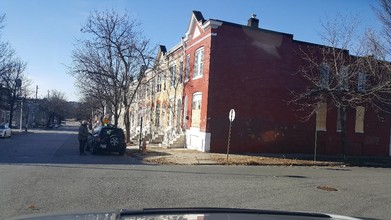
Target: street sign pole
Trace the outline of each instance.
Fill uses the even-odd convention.
[[[231,138],[231,133],[232,123],[235,118],[235,110],[233,109],[231,109],[229,113],[229,122],[230,120],[229,127],[228,139],[227,144],[227,163],[229,158],[230,140]]]
[[[228,139],[227,143],[228,141],[227,146],[227,161],[228,163],[229,155],[230,143],[231,135],[231,131],[232,123],[230,120],[229,127]]]

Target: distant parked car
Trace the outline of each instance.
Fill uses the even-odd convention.
[[[109,125],[107,126],[99,126],[95,128],[92,134],[90,137],[89,136],[87,150],[89,147],[93,154],[95,154],[100,151],[113,152],[118,152],[120,156],[121,155],[124,155],[126,149],[125,136],[123,131],[121,128],[117,128]]]
[[[11,137],[12,133],[11,127],[10,129],[7,124],[0,124],[0,137],[4,138],[9,137]]]

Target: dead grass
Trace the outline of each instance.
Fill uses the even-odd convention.
[[[331,162],[325,162],[305,160],[293,159],[276,158],[266,157],[252,156],[234,155],[230,155],[228,161],[227,160],[226,155],[221,155],[213,154],[215,155],[211,155],[211,160],[213,160],[223,165],[245,165],[250,166],[267,165],[290,166],[335,166],[340,165],[339,163]]]
[[[155,158],[151,157],[153,158],[146,158],[142,161],[144,161],[148,163],[154,164],[169,165],[179,165],[179,163],[173,161],[166,157],[159,157]]]
[[[229,155],[229,159],[227,162],[226,154],[210,153],[203,153],[195,150],[183,149],[176,149],[154,148],[147,148],[147,154],[144,154],[137,149],[127,150],[127,153],[138,158],[146,163],[168,165],[180,165],[203,164],[202,161],[209,161],[213,164],[224,165],[234,165],[257,166],[340,166],[342,163],[332,162],[327,162],[307,160],[266,157],[259,156],[237,155],[233,154]]]

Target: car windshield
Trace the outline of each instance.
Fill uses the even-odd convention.
[[[331,214],[372,219],[391,219],[391,53],[391,0],[202,0],[194,1],[172,0],[0,0],[0,219],[12,219],[21,216],[69,213],[118,213],[122,210],[137,210],[173,208],[228,208],[244,210],[279,212],[303,212],[315,217]],[[194,212],[183,217],[163,211],[170,219],[210,219],[210,213]],[[110,219],[111,217],[84,216],[79,219]],[[230,215],[217,215],[228,220]]]

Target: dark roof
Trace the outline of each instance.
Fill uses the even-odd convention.
[[[230,26],[242,28],[249,29],[257,31],[267,32],[275,34],[279,34],[288,36],[289,37],[293,38],[293,34],[290,34],[282,32],[275,31],[261,28],[254,28],[246,25],[238,24],[221,20],[217,19],[209,19],[211,20],[224,23],[222,24],[224,25],[228,25]]]
[[[160,52],[164,54],[168,51],[167,50],[165,46],[163,45],[159,45],[159,52],[157,53],[161,53]]]
[[[198,21],[202,23],[204,23],[206,21],[203,16],[201,12],[199,11],[193,11],[193,13],[195,16],[197,20]]]

